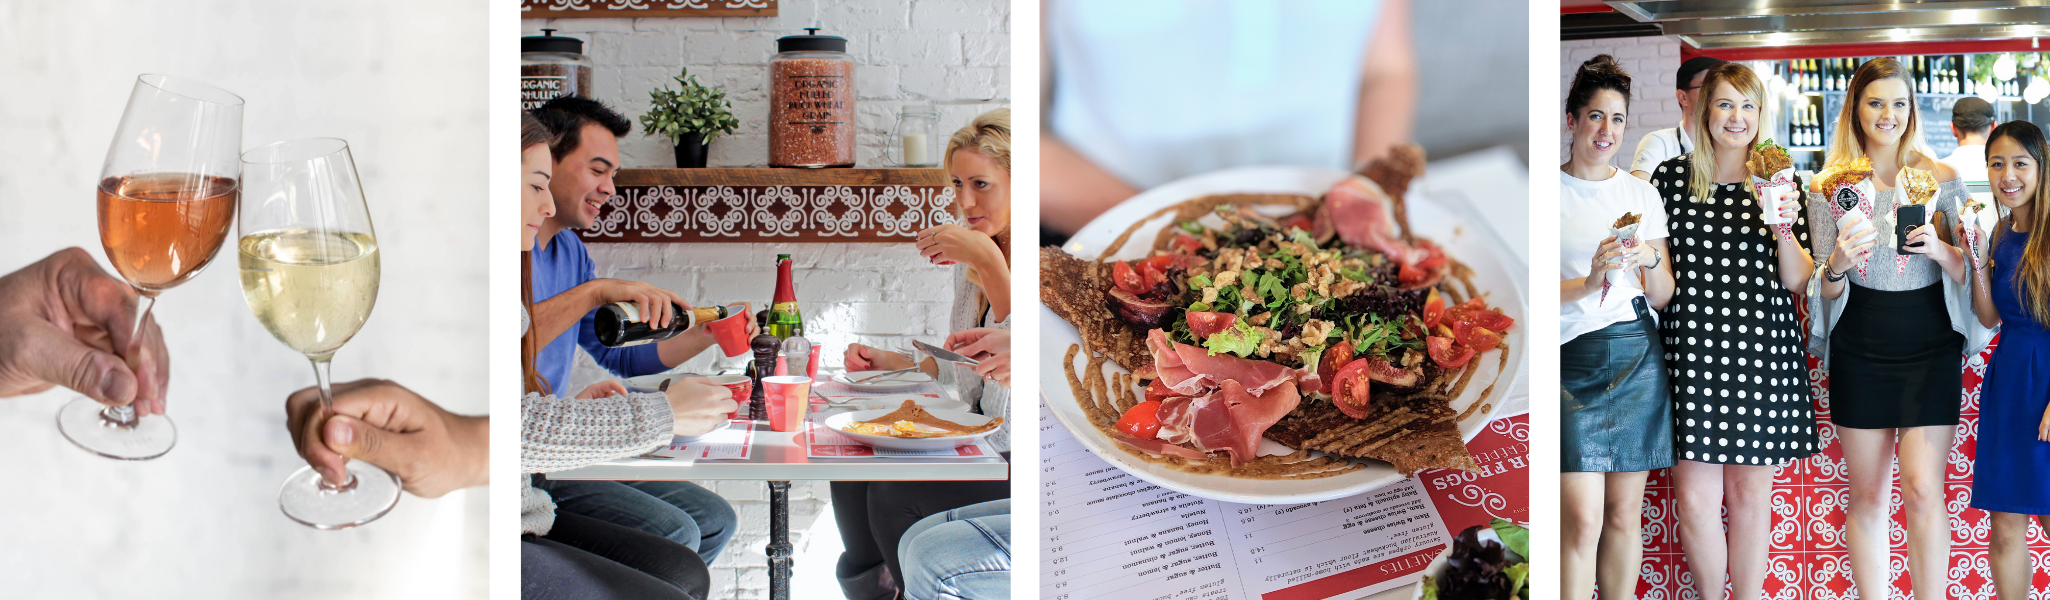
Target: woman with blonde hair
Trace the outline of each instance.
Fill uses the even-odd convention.
[[[1701,98],[1683,124],[1697,144],[1693,152],[1662,162],[1651,177],[1665,207],[1676,288],[1660,319],[1673,404],[1673,432],[1677,463],[1673,468],[1681,541],[1696,589],[1703,600],[1723,600],[1726,567],[1732,596],[1747,600],[1759,597],[1768,565],[1771,489],[1778,466],[1812,455],[1817,449],[1815,422],[1791,290],[1804,289],[1813,266],[1802,244],[1808,225],[1798,219],[1798,196],[1791,191],[1761,199],[1744,162],[1769,125],[1769,94],[1756,74],[1742,64],[1724,63],[1707,70]],[[1793,225],[1784,237],[1762,219],[1769,209]],[[1725,531],[1721,513],[1727,504],[1728,526]]]
[[[2050,332],[2044,324],[2050,323],[2050,238],[2041,234],[2050,224],[2050,181],[2045,180],[2044,160],[2050,159],[2050,145],[2041,129],[2025,121],[2011,121],[1993,130],[1987,139],[1986,164],[1995,199],[2007,216],[1997,223],[1984,260],[1974,261],[1973,306],[1982,326],[2001,328],[2002,341],[1990,358],[1980,396],[1979,438],[1974,464],[1971,507],[1991,512],[1990,567],[1996,595],[2001,600],[2027,600],[2034,572],[2027,542],[2031,516],[2050,531],[2050,478],[2040,476],[2042,466],[2050,463],[2050,377]]]
[[[1010,110],[1000,109],[983,114],[951,136],[942,160],[955,194],[955,223],[939,225],[919,232],[916,244],[920,254],[936,265],[956,265],[950,331],[945,347],[980,361],[974,368],[928,360],[918,366],[900,354],[852,343],[844,354],[848,371],[891,370],[919,366],[982,415],[1008,416],[1011,227],[1010,178]],[[891,598],[905,579],[899,542],[922,518],[975,504],[1009,498],[1009,481],[879,482],[833,482],[832,504],[845,546],[836,573],[847,599]],[[999,452],[1009,456],[1007,424],[986,438]]]
[[[1951,527],[1943,483],[1962,405],[1962,365],[1967,329],[1972,324],[1965,257],[1946,239],[1968,194],[1951,167],[1936,160],[1922,142],[1920,114],[1907,70],[1894,58],[1880,58],[1863,63],[1855,72],[1831,142],[1825,172],[1868,158],[1873,192],[1870,219],[1857,209],[1835,218],[1831,203],[1858,197],[1835,189],[1815,189],[1807,211],[1814,233],[1811,239],[1817,269],[1808,287],[1809,350],[1822,357],[1829,376],[1830,419],[1843,448],[1850,488],[1846,532],[1852,579],[1862,597],[1887,597],[1892,581],[1889,565],[1893,466],[1898,455],[1913,597],[1942,598],[1947,592]],[[1895,183],[1918,176],[1939,182],[1927,206],[1929,222],[1913,229],[1902,247],[1895,248],[1895,207],[1911,204]]]

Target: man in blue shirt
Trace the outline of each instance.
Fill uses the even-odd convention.
[[[536,355],[535,368],[550,386],[560,389],[568,380],[579,345],[613,374],[627,377],[664,372],[714,345],[714,340],[702,324],[664,342],[610,349],[597,342],[594,323],[596,308],[614,302],[634,302],[660,326],[674,318],[670,305],[691,306],[673,292],[642,282],[595,278],[595,265],[574,230],[591,227],[604,203],[614,194],[613,176],[619,171],[618,139],[630,133],[631,122],[597,101],[579,97],[564,97],[549,101],[532,113],[559,138],[550,146],[555,171],[549,185],[557,213],[544,222],[531,255],[534,306],[531,325],[546,342]],[[687,482],[547,481],[537,474],[535,486],[548,492],[560,511],[571,512],[668,537],[695,550],[710,564],[735,530],[735,515],[729,504],[713,492]]]

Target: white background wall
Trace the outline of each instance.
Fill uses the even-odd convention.
[[[779,36],[804,34],[803,27],[822,27],[821,34],[846,37],[857,66],[859,167],[890,167],[887,141],[903,104],[995,98],[999,102],[940,105],[940,135],[947,136],[983,111],[1003,106],[1010,95],[1010,3],[1004,0],[864,0],[841,2],[782,0],[776,18],[660,19],[523,19],[523,35],[538,35],[543,26],[586,41],[584,53],[594,62],[593,95],[635,121],[635,131],[620,144],[626,168],[673,168],[672,144],[664,138],[642,136],[638,118],[648,108],[648,90],[675,85],[670,78],[684,65],[705,84],[727,89],[742,127],[712,145],[708,163],[713,167],[761,167],[767,163],[765,72]],[[795,286],[811,339],[826,344],[825,366],[840,367],[842,351],[849,342],[904,346],[913,338],[936,342],[946,334],[953,275],[924,261],[909,244],[592,244],[598,276],[654,282],[698,303],[751,301],[759,309],[773,294],[775,254],[790,253],[796,262]],[[767,487],[760,481],[706,482],[735,505],[742,527],[714,565],[713,598],[766,597]],[[834,536],[825,482],[794,482],[790,528],[801,551],[838,546],[838,539],[807,540],[808,535]],[[804,584],[794,597],[838,596],[831,584],[831,551],[802,557],[796,567]],[[607,376],[581,352],[575,386]],[[713,350],[679,368],[706,373]]]
[[[244,148],[299,137],[340,136],[352,145],[382,246],[384,271],[378,305],[366,327],[335,359],[336,379],[393,378],[460,413],[484,414],[485,351],[485,5],[478,3],[365,0],[325,3],[200,0],[149,3],[81,0],[62,2],[0,2],[0,165],[0,272],[10,272],[67,246],[81,246],[101,258],[93,198],[98,171],[137,74],[170,73],[216,84],[246,98]],[[239,292],[232,245],[200,276],[165,294],[157,309],[175,362],[168,408],[181,436],[175,450],[156,461],[124,463],[85,454],[57,433],[52,415],[73,394],[63,391],[0,400],[0,450],[10,487],[0,498],[0,569],[10,598],[422,598],[483,597],[485,489],[428,500],[406,495],[392,513],[367,527],[320,532],[291,522],[275,507],[279,483],[302,464],[284,427],[283,399],[314,380],[305,360],[274,340],[253,318]]]
[[[1628,124],[1622,144],[1614,159],[1615,166],[1628,169],[1639,142],[1644,135],[1654,130],[1675,127],[1681,120],[1680,108],[1674,96],[1674,76],[1681,62],[1679,41],[1665,36],[1561,41],[1559,83],[1555,93],[1558,119],[1554,121],[1561,130],[1561,144],[1558,164],[1569,160],[1571,135],[1564,126],[1564,101],[1574,74],[1583,62],[1603,53],[1611,54],[1632,78],[1632,94]]]

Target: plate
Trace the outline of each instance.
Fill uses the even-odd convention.
[[[1338,476],[1300,481],[1260,480],[1184,472],[1137,458],[1090,424],[1070,389],[1061,363],[1070,345],[1081,343],[1077,330],[1041,304],[1041,395],[1051,412],[1087,449],[1135,477],[1171,490],[1209,499],[1252,504],[1292,504],[1329,500],[1353,495],[1402,479],[1389,464],[1364,460],[1369,467]],[[1489,303],[1519,323],[1504,336],[1510,345],[1507,364],[1498,369],[1500,349],[1473,358],[1480,366],[1473,381],[1450,406],[1461,413],[1477,402],[1490,403],[1490,410],[1477,410],[1457,425],[1464,440],[1472,440],[1503,406],[1518,371],[1525,367],[1528,323],[1523,263],[1474,211],[1465,206],[1428,197],[1427,177],[1410,185],[1406,206],[1412,232],[1435,242],[1475,271],[1474,285],[1488,294]],[[1081,229],[1063,249],[1081,258],[1093,260],[1133,223],[1165,207],[1201,196],[1229,193],[1300,193],[1316,197],[1348,174],[1336,169],[1293,167],[1256,167],[1222,171],[1180,180],[1149,190],[1113,208]],[[1135,259],[1149,254],[1154,232],[1171,224],[1172,213],[1149,221],[1112,259]],[[1290,450],[1272,440],[1262,440],[1261,454],[1285,454]],[[1485,399],[1480,394],[1492,381],[1493,389]],[[1075,367],[1081,369],[1085,357],[1077,355]],[[1125,371],[1112,362],[1106,368]]]
[[[931,376],[920,372],[911,372],[885,378],[876,382],[862,383],[855,383],[856,380],[889,372],[885,370],[875,370],[873,371],[859,371],[834,375],[831,380],[857,391],[870,392],[886,392],[907,390],[935,380]]]
[[[895,408],[837,413],[828,417],[822,425],[842,435],[876,448],[910,451],[946,450],[970,444],[993,433],[994,429],[975,434],[932,438],[902,438],[854,433],[844,429],[849,423],[867,420],[894,412]],[[939,418],[969,426],[980,425],[990,421],[991,417],[964,411],[927,408],[927,412]]]

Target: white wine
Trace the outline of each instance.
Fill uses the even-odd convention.
[[[281,343],[312,358],[321,358],[334,353],[357,332],[372,311],[378,291],[380,270],[375,240],[369,234],[324,232],[305,229],[287,229],[260,232],[243,237],[239,243],[241,280],[245,298],[256,317]]]

